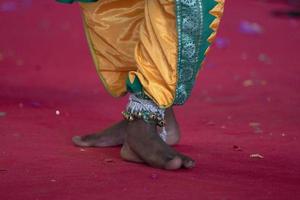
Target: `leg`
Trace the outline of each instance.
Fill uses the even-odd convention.
[[[145,18],[143,23],[140,28],[140,39],[135,50],[135,54],[138,70],[130,73],[130,80],[134,80],[137,75],[146,93],[156,104],[169,105],[174,97],[176,86],[176,70],[171,70],[176,68],[176,60],[177,56],[176,51],[177,47],[176,34],[175,6],[174,1],[160,0],[145,0]],[[173,170],[183,167],[190,168],[194,166],[195,162],[190,158],[181,154],[167,145],[158,135],[156,125],[147,123],[142,120],[134,120],[128,124],[126,132],[125,142],[121,151],[121,155],[125,160],[137,162],[143,161],[151,166],[161,168]],[[174,129],[179,128],[174,118],[170,117],[174,112],[168,112],[169,119],[173,120]]]
[[[176,1],[179,11],[183,6],[183,12],[178,12],[175,18],[175,0],[145,0],[145,18],[140,30],[140,39],[135,50],[135,56],[138,70],[130,72],[129,77],[132,86],[136,85],[135,81],[137,76],[144,90],[145,94],[152,99],[154,103],[161,107],[168,107],[174,104],[183,104],[189,95],[200,64],[208,50],[210,45],[214,38],[223,10],[223,0],[209,0],[204,2],[192,1],[183,2]],[[190,168],[194,166],[195,162],[190,158],[181,154],[170,147],[165,143],[155,133],[156,129],[155,125],[147,123],[141,120],[135,120],[127,125],[128,126],[124,144],[120,155],[126,160],[137,162],[143,161],[152,166],[167,169],[177,169],[181,167]],[[176,22],[177,17],[179,23],[177,24],[181,33],[177,41]]]
[[[106,0],[102,0],[96,3],[82,3],[81,5],[87,38],[90,45],[90,49],[94,59],[98,73],[106,88],[113,96],[120,96],[126,92],[125,81],[129,71],[136,71],[136,63],[134,57],[134,50],[139,38],[139,29],[144,17],[144,1],[136,0],[127,1],[124,5],[124,0],[110,1]],[[83,136],[76,136],[72,139],[75,145],[86,147],[101,147],[114,146],[123,144],[125,136],[124,128],[127,124],[121,121],[103,131]],[[166,142],[171,145],[176,144],[179,139],[179,131],[177,131],[178,126],[173,112],[170,108],[168,110],[166,118],[168,124],[167,128],[168,132],[168,138]],[[123,20],[110,20],[114,18],[123,18]],[[131,13],[131,17],[128,17],[128,13]]]
[[[183,103],[186,98],[186,86],[190,87],[194,77],[196,70],[193,69],[189,70],[186,77],[176,70],[186,71],[182,66],[182,62],[178,63],[179,68],[176,67],[177,63],[177,57],[180,57],[177,51],[177,40],[176,23],[174,0],[165,0],[125,1],[108,1],[102,0],[99,7],[87,7],[85,11],[85,18],[87,33],[90,39],[90,45],[97,69],[108,90],[115,96],[120,96],[126,92],[125,81],[128,71],[130,82],[137,76],[140,81],[147,96],[151,98],[157,105],[164,107],[169,107],[175,102]],[[122,148],[121,155],[125,160],[137,162],[144,162],[152,166],[168,169],[177,169],[181,167],[189,168],[194,166],[194,161],[172,149],[165,143],[161,139],[157,134],[156,126],[152,124],[148,124],[141,120],[137,120],[129,123],[126,128],[126,134],[123,138],[124,143]],[[120,25],[119,22],[125,22],[122,20],[114,20],[120,18],[125,9],[124,17],[125,21],[132,17],[136,10],[140,13],[139,17],[134,17],[134,23]],[[181,55],[188,56],[197,55],[199,49],[191,48],[192,54],[186,54],[190,48],[185,48]],[[210,29],[216,29],[219,20],[215,20]],[[210,15],[219,15],[217,9],[210,10]],[[202,45],[201,53],[206,52],[206,43]],[[211,6],[215,5],[214,0],[206,2]],[[178,98],[178,91],[182,91],[183,98]],[[189,29],[194,27],[188,24],[182,27]],[[131,57],[133,49],[135,45],[135,58]],[[194,58],[188,62],[200,63],[200,60],[196,62]],[[209,42],[214,38],[213,35],[207,39]],[[187,2],[182,3],[178,2],[180,4],[193,5]],[[202,37],[204,37],[211,32],[207,31]],[[194,43],[186,43],[192,47]],[[113,34],[117,33],[122,33],[121,36]],[[98,22],[94,22],[95,19],[101,19]],[[116,18],[110,17],[115,14]],[[112,24],[117,24],[114,26],[109,26]],[[99,15],[97,18],[93,15]],[[200,38],[203,43],[203,38]]]
[[[114,96],[123,96],[126,92],[125,82],[129,71],[136,70],[136,64],[134,58],[134,49],[138,40],[139,31],[138,30],[144,15],[144,2],[139,0],[132,0],[124,2],[124,0],[102,0],[95,3],[80,3],[82,11],[85,30],[91,53],[98,73],[107,91]],[[125,135],[124,129],[127,123],[125,121],[121,121],[101,132],[82,136],[76,136],[72,139],[75,145],[86,147],[99,147],[114,146],[123,144]]]

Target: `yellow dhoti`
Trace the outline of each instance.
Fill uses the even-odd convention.
[[[189,85],[192,85],[197,71],[201,64],[203,59],[198,59],[206,54],[207,50],[215,35],[223,9],[223,0],[211,0],[206,9],[212,17],[201,15],[203,11],[201,1],[192,0],[186,1],[176,4],[174,0],[101,0],[94,3],[80,3],[83,12],[84,24],[90,47],[97,70],[107,90],[114,96],[121,96],[127,93],[126,80],[133,84],[136,80],[141,84],[144,92],[149,97],[160,107],[168,107],[172,105],[177,97],[179,103],[184,101],[186,96],[180,97]],[[186,8],[199,5],[199,20],[196,15],[194,19],[184,14]],[[201,21],[202,35],[197,33],[193,26],[198,27],[197,20]],[[194,40],[188,36],[189,31],[194,34]],[[184,15],[182,19],[178,20],[179,14]],[[195,67],[189,67],[190,63],[194,63]],[[179,32],[179,27],[186,31]],[[203,28],[210,29],[210,31],[203,30]],[[195,40],[197,44],[190,42]],[[197,3],[192,5],[194,1]],[[199,45],[203,44],[203,48]],[[183,92],[179,92],[181,88]],[[181,14],[180,9],[183,10]]]

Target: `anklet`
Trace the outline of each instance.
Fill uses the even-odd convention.
[[[153,123],[161,127],[165,127],[165,118],[164,120],[165,113],[165,109],[161,108],[160,108],[151,100],[138,98],[138,97],[132,94],[129,98],[129,102],[127,106],[125,111],[121,112],[126,120],[131,121],[139,119],[143,119],[146,123]]]

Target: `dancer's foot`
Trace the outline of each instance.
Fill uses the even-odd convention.
[[[124,129],[125,130],[127,125],[127,121],[123,120],[118,123],[105,130],[98,133],[95,133],[82,136],[74,136],[72,139],[73,143],[78,146],[85,147],[104,147],[115,146],[120,145],[124,143],[125,133]],[[166,111],[166,116],[165,114],[166,122],[166,131],[167,129],[166,143],[170,145],[173,145],[178,143],[180,138],[180,132],[179,127],[172,108],[168,108]],[[160,134],[161,130],[159,130]]]
[[[166,140],[165,142],[169,145],[174,145],[178,143],[180,139],[180,131],[179,126],[177,121],[172,107],[171,107],[165,110],[167,111],[165,113],[166,127],[167,136],[166,134]],[[159,129],[158,127],[159,133],[162,131],[160,127]]]
[[[173,170],[181,168],[191,168],[195,166],[195,161],[188,157],[181,154],[170,147],[160,138],[156,131],[156,127],[154,124],[150,124],[146,123],[142,120],[136,120],[127,124],[126,135],[125,142],[122,148],[121,153],[122,158],[128,161],[137,162],[141,162],[143,161],[149,165],[154,167],[161,168],[169,170]]]
[[[74,136],[72,139],[73,143],[78,146],[85,147],[105,147],[122,145],[124,143],[125,135],[125,130],[127,126],[128,122],[126,120],[122,120],[116,124],[107,129],[106,129],[99,133],[96,133],[83,136]]]

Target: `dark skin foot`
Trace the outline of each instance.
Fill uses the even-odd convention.
[[[180,137],[180,131],[178,123],[176,119],[175,114],[172,108],[168,108],[170,109],[166,109],[165,116],[166,123],[166,127],[167,135],[166,140],[165,142],[169,145],[174,145],[179,143]],[[161,128],[158,128],[158,133],[161,133]]]
[[[82,136],[74,136],[72,139],[73,143],[78,146],[85,147],[106,147],[122,145],[124,143],[125,135],[125,130],[127,126],[127,121],[123,120],[116,124],[100,132]],[[165,118],[167,123],[166,129],[168,134],[167,133],[166,142],[167,144],[172,145],[176,144],[179,142],[180,136],[179,126],[176,120],[174,112],[172,108],[170,108],[166,110],[166,114]],[[158,129],[158,133],[162,132]]]
[[[133,162],[144,162],[149,165],[154,167],[159,168],[170,170],[175,170],[181,168],[193,168],[195,165],[195,161],[188,157],[176,151],[166,144],[159,136],[156,129],[156,125],[152,124],[146,123],[142,120],[136,120],[132,122],[129,122],[126,131],[126,136],[124,144],[121,151],[121,157],[125,160]]]
[[[109,128],[106,129],[99,133],[95,133],[87,135],[81,136],[74,136],[72,139],[73,143],[78,146],[85,147],[108,147],[121,145],[124,143],[125,135],[125,130],[127,126],[128,122],[125,120],[123,120],[115,124]]]

